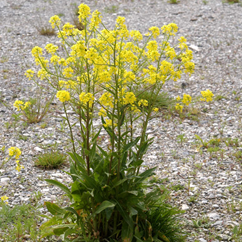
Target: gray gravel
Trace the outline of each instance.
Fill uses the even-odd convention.
[[[242,86],[242,10],[241,3],[235,4],[227,4],[219,0],[180,0],[180,4],[171,4],[164,0],[148,0],[104,1],[83,0],[92,10],[99,9],[102,13],[104,21],[109,28],[114,25],[116,17],[120,15],[126,17],[128,29],[136,29],[145,34],[150,26],[161,26],[173,22],[177,24],[179,28],[178,36],[186,36],[190,47],[194,52],[194,59],[196,66],[196,72],[191,76],[167,85],[164,89],[170,96],[175,97],[184,93],[190,94],[194,98],[199,96],[201,90],[211,89],[217,98],[210,104],[203,103],[198,101],[194,104],[200,114],[192,118],[181,119],[162,114],[151,122],[149,128],[150,136],[156,139],[146,157],[146,166],[158,166],[157,173],[157,179],[163,179],[162,183],[171,188],[170,202],[184,210],[183,219],[185,228],[189,233],[188,241],[242,241],[242,236],[232,240],[232,230],[234,226],[240,226],[242,219],[242,158],[237,160],[233,155],[236,151],[242,150],[241,132],[242,128],[241,118],[242,110],[241,100]],[[56,37],[48,37],[40,35],[36,27],[47,25],[50,17],[56,14],[62,14],[63,22],[71,22],[72,4],[81,2],[64,0],[0,0],[0,92],[3,100],[12,105],[16,99],[20,99],[35,95],[33,83],[27,80],[24,74],[27,69],[34,68],[34,61],[31,55],[31,49],[36,45],[43,47],[48,43],[57,43]],[[30,201],[33,193],[39,191],[43,194],[41,201],[55,201],[61,191],[47,184],[43,179],[50,178],[68,183],[71,179],[61,170],[52,170],[44,171],[33,166],[35,157],[51,146],[56,144],[60,150],[68,150],[70,146],[68,140],[61,129],[61,119],[52,115],[48,117],[39,124],[34,124],[24,127],[18,123],[14,123],[10,110],[0,103],[0,148],[14,146],[21,148],[22,154],[22,164],[26,167],[19,173],[15,170],[15,162],[10,162],[0,170],[0,196],[6,195],[10,206]],[[199,149],[199,144],[195,138],[195,134],[199,135],[205,142],[215,138],[220,138],[220,149],[215,157],[211,157],[207,149]],[[238,139],[238,148],[225,144],[229,139]],[[183,144],[178,143],[177,136],[185,133],[185,139]],[[6,156],[5,152],[0,152],[0,164]],[[181,88],[183,82],[186,89]],[[40,126],[44,123],[46,127]]]

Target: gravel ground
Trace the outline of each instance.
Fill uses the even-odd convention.
[[[170,202],[186,211],[183,215],[185,228],[189,233],[187,241],[207,242],[212,241],[242,241],[242,236],[232,239],[232,230],[234,226],[242,225],[242,154],[237,159],[233,154],[242,150],[242,141],[241,137],[242,125],[241,121],[242,107],[241,95],[242,91],[242,8],[240,3],[234,4],[227,4],[219,0],[180,0],[179,4],[171,4],[164,0],[150,0],[102,1],[84,0],[93,10],[97,9],[102,12],[104,22],[109,27],[114,25],[116,17],[120,15],[126,17],[128,29],[136,29],[145,34],[150,26],[161,26],[173,22],[177,24],[179,28],[178,36],[186,36],[190,47],[194,52],[194,59],[196,66],[196,71],[192,76],[167,85],[164,90],[172,97],[186,93],[198,98],[201,90],[210,89],[215,95],[214,101],[210,104],[203,103],[196,101],[191,115],[183,120],[177,117],[172,117],[168,114],[162,115],[151,121],[149,128],[150,136],[154,137],[155,141],[146,157],[146,164],[150,166],[158,166],[157,173],[157,182],[162,182],[171,189]],[[40,35],[36,28],[46,25],[50,17],[56,14],[61,14],[64,22],[70,22],[73,10],[73,3],[81,4],[77,1],[59,0],[0,0],[0,92],[3,100],[12,105],[16,99],[20,99],[35,95],[33,83],[27,80],[24,74],[27,69],[34,67],[34,61],[31,55],[31,49],[37,45],[43,48],[48,43],[57,43],[56,36],[48,37]],[[61,119],[52,115],[48,117],[41,123],[23,127],[11,117],[11,112],[0,103],[0,148],[14,146],[21,148],[22,154],[22,164],[26,167],[19,174],[16,170],[14,162],[8,164],[0,170],[0,196],[6,195],[10,206],[23,203],[29,201],[33,193],[39,191],[43,194],[41,201],[54,201],[60,193],[59,189],[49,186],[43,179],[48,178],[56,179],[67,182],[71,179],[61,170],[44,171],[33,166],[35,157],[51,146],[57,145],[59,149],[66,150],[69,145],[68,140],[61,130]],[[199,135],[204,141],[212,143],[214,139],[219,139],[219,149],[211,153],[205,148],[200,148],[201,143],[194,136]],[[2,150],[0,154],[0,164],[6,156]],[[184,134],[184,143],[178,143],[179,139]]]

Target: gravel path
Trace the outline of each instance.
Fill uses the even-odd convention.
[[[154,119],[149,126],[150,136],[155,136],[155,141],[146,157],[146,164],[150,166],[158,166],[157,175],[157,182],[163,183],[171,189],[170,202],[186,211],[183,215],[185,228],[189,233],[187,241],[207,242],[212,241],[242,241],[242,230],[240,237],[232,238],[232,230],[234,226],[242,225],[242,154],[238,153],[238,159],[233,154],[242,151],[242,140],[241,136],[242,126],[242,103],[241,99],[242,87],[242,4],[227,4],[219,0],[180,0],[180,4],[171,4],[164,0],[110,0],[103,1],[81,0],[90,6],[92,10],[98,9],[102,14],[107,27],[113,27],[116,17],[120,15],[126,18],[128,29],[137,29],[143,34],[152,26],[161,26],[173,22],[177,24],[179,28],[178,36],[186,36],[190,47],[194,52],[194,59],[196,66],[196,72],[190,77],[167,85],[164,90],[174,97],[186,93],[191,95],[194,99],[199,96],[201,90],[210,89],[215,95],[215,99],[210,105],[196,101],[190,116],[182,120],[177,117],[172,117],[167,114]],[[71,22],[74,3],[80,5],[79,1],[57,0],[0,0],[0,88],[1,98],[6,102],[12,105],[16,99],[22,99],[35,95],[33,84],[24,77],[25,70],[34,67],[34,61],[31,55],[31,49],[37,45],[43,48],[48,43],[58,43],[56,37],[48,37],[40,35],[36,28],[47,25],[50,17],[56,14],[62,15],[63,22]],[[13,205],[28,202],[34,192],[41,191],[42,195],[41,202],[55,200],[60,193],[59,189],[54,188],[45,183],[45,177],[67,182],[71,179],[61,170],[44,171],[33,166],[36,156],[52,146],[57,145],[59,149],[65,150],[69,145],[68,140],[61,129],[61,119],[53,115],[46,118],[42,123],[30,125],[25,127],[15,122],[9,110],[0,103],[0,148],[14,146],[21,148],[22,154],[22,162],[25,168],[18,174],[13,161],[0,170],[0,197],[4,195],[9,197],[9,205]],[[216,138],[220,146],[217,151],[211,152],[205,148],[200,148],[201,143],[194,136],[198,135],[206,142],[210,142],[210,147]],[[0,164],[7,155],[0,151]],[[184,143],[178,143],[179,139],[184,133]]]

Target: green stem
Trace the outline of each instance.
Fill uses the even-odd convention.
[[[71,125],[67,114],[65,103],[63,103],[64,110],[66,117],[67,122],[69,127],[71,139],[72,144],[73,148],[73,150],[76,154],[75,144],[74,143],[74,138]]]

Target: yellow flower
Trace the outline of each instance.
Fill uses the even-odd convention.
[[[17,164],[16,169],[19,173],[21,169],[24,169],[24,166],[22,165]]]
[[[50,58],[50,62],[54,64],[57,64],[60,58],[59,56],[55,55],[54,55]]]
[[[201,93],[204,98],[204,99],[201,100],[204,101],[206,100],[206,102],[209,102],[213,100],[213,98],[211,98],[215,95],[212,93],[213,92],[208,89],[205,91],[201,91]]]
[[[93,104],[94,100],[93,94],[91,93],[87,93],[83,92],[79,95],[79,99],[82,104],[87,105],[85,104],[89,103],[89,107]]]
[[[178,26],[174,23],[169,23],[171,24],[165,25],[162,27],[161,28],[164,34],[166,34],[175,36],[175,34],[178,30]]]
[[[16,100],[13,105],[16,109],[17,107],[17,111],[21,111],[19,110],[23,108],[20,108],[23,106],[24,102],[20,100]]]
[[[61,32],[68,36],[70,36],[74,35],[73,32],[74,34],[74,29],[75,29],[74,25],[69,24],[71,23],[66,23],[63,27],[63,32]]]
[[[66,78],[70,78],[74,75],[71,74],[74,72],[72,68],[70,67],[66,67],[68,68],[63,69],[63,74]]]
[[[100,98],[99,100],[101,105],[104,106],[108,107],[108,106],[112,108],[113,108],[113,98],[111,94],[112,93],[105,92]]]
[[[125,95],[124,100],[124,104],[131,104],[132,105],[136,100],[135,94],[132,92],[127,92]]]
[[[56,95],[57,98],[62,102],[69,101],[70,99],[70,93],[68,91],[62,90],[60,91],[58,91]]]
[[[27,102],[23,105],[25,106],[21,109],[24,110],[30,106],[31,104],[31,102]]]
[[[9,151],[9,155],[10,157],[15,156],[15,159],[19,159],[19,157],[21,154],[21,150],[19,148],[15,147],[10,147],[8,151]]]
[[[90,14],[90,10],[89,6],[86,6],[88,5],[81,3],[83,4],[80,4],[78,8],[79,8],[78,14],[80,15],[78,17],[80,22],[82,22],[82,20],[86,19]]]
[[[5,200],[8,200],[9,197],[5,196],[2,196],[1,199],[3,202],[4,200],[7,205],[9,203]]]
[[[181,114],[182,113],[183,107],[183,106],[178,103],[177,103],[175,107],[177,111],[178,110]]]
[[[154,26],[148,29],[152,32],[152,34],[155,39],[160,35],[160,31],[158,27]]]
[[[32,55],[36,58],[40,56],[40,54],[41,56],[43,52],[42,48],[41,48],[37,46],[35,46],[32,50]]]
[[[183,97],[182,102],[186,105],[188,106],[191,102],[192,98],[191,96],[187,94],[183,94]]]
[[[148,106],[148,101],[143,99],[142,99],[138,102],[138,106]]]
[[[60,18],[58,17],[60,16],[55,15],[51,17],[49,21],[49,23],[51,23],[52,28],[55,28],[55,26],[59,27],[61,22]]]
[[[180,43],[185,43],[187,41],[185,37],[183,36],[182,36],[178,39]]]
[[[101,108],[98,113],[99,116],[106,117],[107,115],[106,110],[103,108]]]
[[[51,43],[50,43],[46,45],[45,48],[46,49],[48,53],[54,54],[58,49],[58,46],[54,45]]]
[[[130,35],[133,39],[135,41],[142,41],[143,40],[143,36],[142,35],[139,31],[135,30],[131,30],[133,31],[130,31]]]
[[[42,80],[49,77],[50,76],[45,69],[40,69],[37,74],[38,77]]]
[[[180,101],[181,97],[180,99],[180,96],[177,96],[176,99],[178,101]]]
[[[102,16],[99,15],[101,15],[99,11],[97,10],[95,10],[92,14],[91,22],[90,25],[90,29],[97,28],[98,28],[100,23],[101,23],[102,19]]]
[[[155,112],[158,112],[160,110],[157,108],[153,108],[154,113]]]
[[[110,119],[106,119],[105,122],[106,123],[102,125],[107,128],[107,127],[111,127],[112,125],[112,120]],[[116,126],[115,123],[114,126]]]
[[[34,75],[34,71],[30,69],[28,69],[25,73],[25,75],[28,79],[29,77],[29,81]]]

